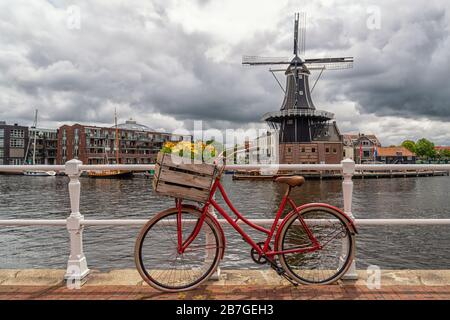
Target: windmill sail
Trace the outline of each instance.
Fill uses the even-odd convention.
[[[326,58],[310,59],[306,59],[303,63],[311,70],[316,70],[320,69],[331,70],[348,69],[353,67],[353,57],[340,57],[336,58]]]
[[[242,64],[245,65],[270,65],[285,64],[289,64],[291,63],[291,59],[287,57],[271,57],[251,56],[243,56],[242,59]]]
[[[296,57],[298,54],[297,55],[298,48],[298,29],[299,15],[297,12],[295,15],[294,32],[294,49],[293,53]]]

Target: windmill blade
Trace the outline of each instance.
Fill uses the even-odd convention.
[[[299,17],[299,13],[295,13],[294,31],[294,48],[293,53],[296,57],[297,56],[298,48],[298,31]]]
[[[287,68],[277,69],[270,68],[269,71],[272,72],[286,72],[287,70]]]
[[[306,56],[305,55],[305,51],[306,33],[306,12],[300,12],[299,23],[300,32],[299,37],[299,48],[298,55],[302,57]]]
[[[245,65],[275,65],[290,64],[291,62],[289,58],[285,57],[270,57],[250,56],[243,56],[242,59],[242,64]]]
[[[353,66],[353,57],[340,57],[338,58],[328,58],[310,59],[306,59],[304,63],[307,65],[308,69],[313,70],[319,70],[323,69],[328,70],[336,70],[352,68]]]

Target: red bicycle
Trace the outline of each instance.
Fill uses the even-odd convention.
[[[300,176],[278,177],[275,182],[286,184],[287,188],[270,230],[255,224],[248,220],[233,206],[220,181],[224,169],[222,168],[214,181],[207,201],[201,206],[184,204],[180,198],[175,200],[176,205],[157,214],[143,227],[136,241],[135,252],[135,261],[140,275],[151,286],[162,291],[177,292],[195,288],[208,279],[215,271],[224,255],[226,240],[224,232],[219,222],[210,212],[211,207],[217,210],[251,247],[251,256],[256,264],[269,264],[279,275],[284,277],[293,284],[327,284],[335,282],[346,273],[352,262],[355,250],[355,235],[357,231],[351,219],[340,209],[324,203],[313,203],[297,206],[290,197],[291,189],[302,185],[306,181]],[[255,242],[238,224],[239,220],[254,229],[267,235],[265,242]],[[236,216],[234,220],[213,198],[218,190],[226,204]],[[282,213],[288,204],[292,210],[281,220]]]

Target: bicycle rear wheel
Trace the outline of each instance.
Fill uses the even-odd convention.
[[[199,233],[193,242],[189,245],[184,253],[179,254],[177,250],[177,216],[178,212],[176,208],[172,208],[158,214],[143,227],[136,241],[135,250],[135,260],[138,271],[144,280],[154,288],[164,291],[175,292],[193,289],[209,278],[216,269],[223,251],[223,246],[219,231],[209,216],[205,218]],[[182,233],[184,241],[192,233],[201,216],[201,212],[190,208],[182,208]]]
[[[305,284],[327,284],[335,282],[347,271],[351,264],[354,256],[355,244],[355,236],[348,226],[348,220],[342,214],[335,210],[328,208],[318,206],[308,208],[300,212],[307,226],[322,247],[322,248],[311,252],[280,254],[279,257],[280,263],[286,272],[293,278],[300,283]],[[304,227],[301,224],[298,218],[298,214],[294,214],[286,219],[288,219],[280,232],[277,251],[280,251],[303,247],[304,248],[311,248],[313,246]]]

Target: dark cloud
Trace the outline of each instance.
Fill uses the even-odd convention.
[[[123,115],[148,119],[155,114],[162,114],[186,123],[196,120],[206,120],[207,126],[236,127],[258,122],[262,114],[279,108],[282,98],[281,91],[266,68],[249,68],[240,66],[241,54],[288,56],[292,55],[292,13],[299,10],[296,2],[289,3],[285,8],[273,3],[274,11],[279,10],[278,18],[252,27],[253,32],[234,30],[235,26],[230,22],[230,32],[237,32],[236,41],[226,40],[213,29],[207,30],[189,29],[186,22],[196,17],[186,16],[184,20],[173,18],[178,4],[170,1],[138,2],[126,3],[113,1],[106,3],[79,2],[81,13],[81,30],[67,29],[67,7],[72,4],[66,1],[16,1],[10,4],[0,3],[0,118],[13,121],[31,122],[33,108],[38,107],[43,118],[49,123],[74,122],[111,122],[111,113],[116,106]],[[360,113],[381,116],[420,117],[450,120],[449,68],[450,64],[449,5],[434,1],[404,1],[382,1],[379,5],[382,20],[380,30],[369,30],[366,25],[368,14],[366,10],[370,3],[355,3],[344,1],[329,3],[313,2],[304,10],[308,11],[308,28],[306,34],[306,53],[308,57],[334,56],[355,56],[355,65],[353,70],[325,72],[314,94],[324,109],[337,101],[355,102]],[[198,1],[199,10],[209,10],[214,1]],[[162,127],[170,125],[166,123],[156,123]]]
[[[355,57],[355,64],[351,72],[337,73],[328,73],[325,83],[327,88],[324,94],[332,101],[334,93],[338,92],[348,99],[357,103],[362,113],[373,113],[380,116],[423,117],[450,120],[450,93],[448,89],[450,82],[448,74],[450,63],[450,57],[448,53],[450,48],[448,7],[433,6],[433,2],[427,6],[423,6],[415,10],[407,10],[401,14],[389,11],[389,6],[381,6],[382,18],[381,29],[360,33],[355,29],[355,33],[349,32],[349,42],[353,43],[348,52]]]

